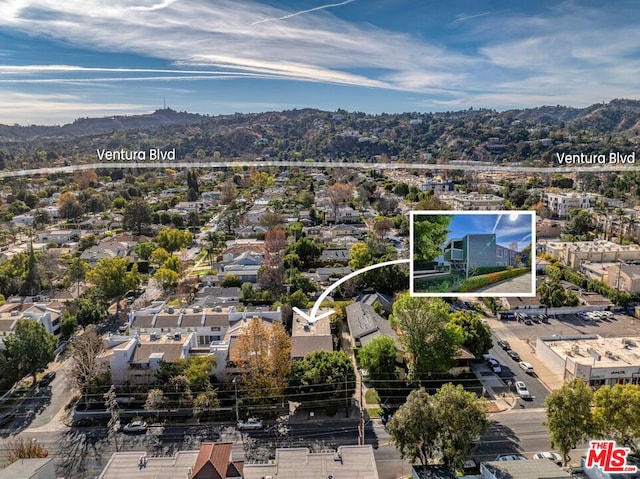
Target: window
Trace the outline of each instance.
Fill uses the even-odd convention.
[[[497,257],[502,258],[503,256],[503,252],[502,248],[498,247],[496,251],[496,255]]]

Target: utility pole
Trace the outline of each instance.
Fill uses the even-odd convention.
[[[362,373],[358,370],[360,379],[360,391],[359,410],[360,414],[359,423],[359,430],[358,445],[364,445],[364,418],[363,395],[363,388]]]
[[[346,372],[345,374],[345,417],[349,417],[349,408],[348,391],[347,393],[348,388],[348,384],[347,379],[348,379],[348,375]]]
[[[238,380],[238,376],[237,377],[236,375],[232,381],[234,385],[235,399],[235,409],[236,421],[239,422],[239,418],[238,399],[237,386]]]
[[[104,394],[105,404],[107,411],[110,413],[111,417],[108,423],[108,430],[113,433],[114,440],[115,446],[115,451],[118,452],[119,450],[117,434],[119,425],[119,416],[118,405],[116,399],[115,385],[111,385],[111,386],[108,392]]]

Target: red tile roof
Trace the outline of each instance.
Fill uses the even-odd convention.
[[[193,470],[192,479],[222,479],[240,477],[242,476],[243,462],[235,462],[231,461],[232,449],[233,444],[230,442],[222,443],[202,443]]]

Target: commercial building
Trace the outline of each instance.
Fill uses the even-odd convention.
[[[598,335],[578,335],[574,336],[544,337],[538,338],[536,346],[536,356],[558,374],[562,375],[564,381],[568,381],[578,378],[595,387],[607,385],[624,384],[640,384],[640,337],[627,337],[605,338]]]
[[[537,246],[538,252],[544,252],[549,254],[576,271],[580,271],[582,264],[586,262],[599,263],[615,263],[620,261],[631,262],[635,262],[640,261],[640,247],[636,245],[623,245],[600,239],[592,241],[563,242],[559,241],[538,241]]]

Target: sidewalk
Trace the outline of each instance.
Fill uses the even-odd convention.
[[[485,391],[484,396],[487,398],[491,405],[490,413],[494,413],[506,411],[512,409],[517,403],[517,399],[511,391],[501,391],[499,390],[507,388],[500,378],[494,374],[486,364],[477,363],[479,364],[473,364],[471,370],[482,384]]]

